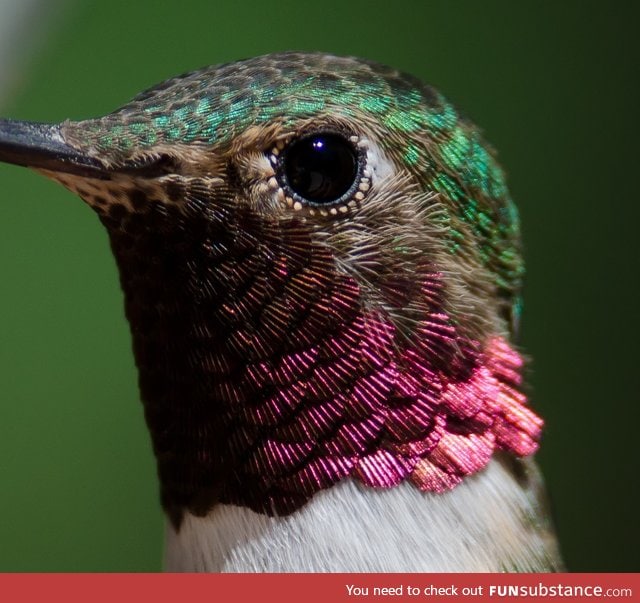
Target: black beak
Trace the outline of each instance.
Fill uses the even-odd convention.
[[[0,119],[0,161],[36,169],[48,170],[55,172],[102,179],[109,178],[107,170],[101,162],[72,147],[66,143],[60,131],[60,126],[38,123]]]

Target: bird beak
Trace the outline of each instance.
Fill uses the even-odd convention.
[[[66,173],[81,176],[104,179],[109,178],[108,170],[100,161],[73,147],[66,143],[60,131],[60,125],[53,125],[13,120],[0,119],[0,161],[27,167],[61,173]]]

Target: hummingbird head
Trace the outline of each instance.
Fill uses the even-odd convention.
[[[104,118],[50,125],[1,122],[0,159],[36,168],[78,194],[93,208],[108,231],[120,274],[139,372],[141,393],[158,463],[163,504],[177,525],[185,510],[204,515],[218,502],[244,505],[264,514],[290,514],[318,491],[349,475],[373,487],[391,487],[407,478],[423,490],[443,491],[482,468],[498,448],[523,456],[535,451],[542,424],[520,392],[522,360],[511,346],[522,274],[517,217],[500,168],[478,130],[435,90],[410,77],[371,62],[319,54],[284,53],[204,69],[165,81]]]

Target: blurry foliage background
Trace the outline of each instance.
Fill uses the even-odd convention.
[[[44,121],[89,117],[111,111],[141,90],[172,75],[206,65],[287,49],[318,50],[363,56],[396,66],[434,84],[476,121],[499,152],[521,211],[528,266],[521,344],[533,359],[530,372],[534,405],[548,421],[540,458],[547,479],[566,563],[572,571],[638,571],[638,295],[638,93],[637,12],[632,2],[550,2],[468,1],[324,2],[217,2],[89,1],[69,2],[21,78],[20,89],[2,109],[5,116]],[[138,398],[135,373],[116,272],[105,233],[92,212],[68,191],[22,168],[0,167],[0,571],[153,571],[161,569],[162,524],[153,460]]]

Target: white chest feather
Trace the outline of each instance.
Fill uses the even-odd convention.
[[[482,472],[468,478],[455,489],[443,494],[422,493],[409,483],[387,490],[373,490],[348,479],[318,494],[299,511],[285,517],[270,517],[236,506],[220,505],[205,517],[186,516],[178,533],[168,524],[166,532],[165,567],[168,571],[252,572],[455,572],[550,571],[560,569],[555,542],[540,511],[537,488],[537,475],[530,476],[528,487],[523,487],[501,463],[495,460]]]

